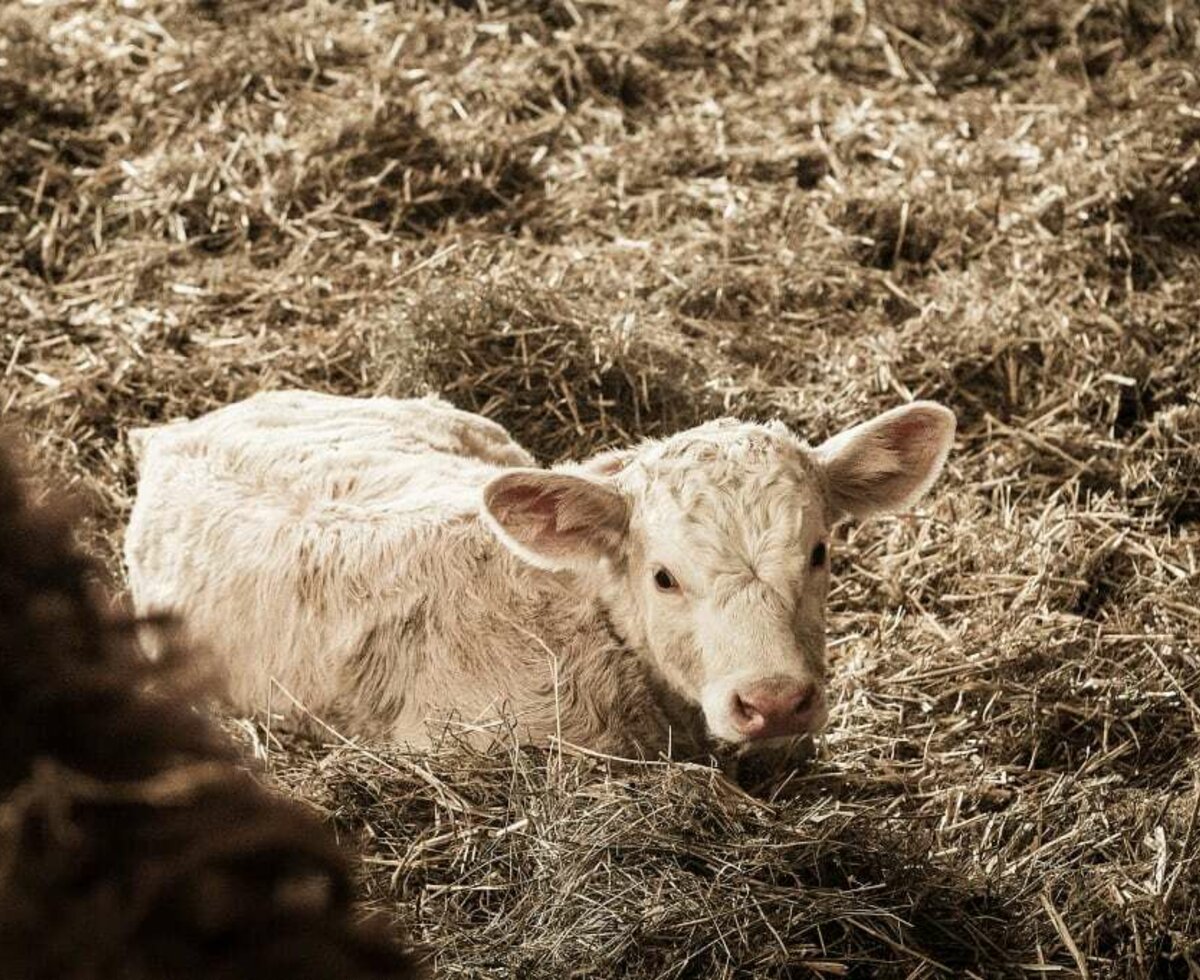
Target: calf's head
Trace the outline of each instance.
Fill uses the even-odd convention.
[[[814,733],[825,724],[825,609],[829,583],[829,530],[839,519],[902,509],[915,502],[938,476],[952,443],[956,423],[952,412],[934,403],[916,402],[882,414],[812,449],[777,422],[762,425],[726,419],[554,470],[514,469],[497,476],[484,489],[483,515],[498,537],[521,558],[541,568],[574,571],[580,585],[606,606],[617,630],[688,700],[701,706],[712,737],[735,743]]]

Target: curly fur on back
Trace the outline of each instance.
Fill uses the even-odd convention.
[[[237,752],[203,713],[191,707],[171,668],[172,659],[150,664],[137,651],[130,626],[112,623],[89,582],[89,566],[74,547],[62,516],[33,508],[24,498],[15,468],[0,451],[0,810],[0,974],[8,980],[148,980],[154,978],[222,980],[407,978],[419,975],[411,959],[378,929],[358,920],[348,864],[324,827],[301,808],[269,793],[238,765]]]

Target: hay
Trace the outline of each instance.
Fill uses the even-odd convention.
[[[320,784],[302,783],[305,792],[349,832],[370,834],[370,872],[382,895],[399,892],[415,898],[423,927],[443,936],[451,972],[499,971],[539,976],[557,974],[575,963],[602,964],[615,975],[682,977],[720,974],[733,954],[745,971],[767,976],[803,969],[839,974],[838,961],[885,966],[922,953],[957,969],[991,970],[1004,961],[1004,947],[1016,926],[1002,900],[955,863],[930,859],[928,833],[906,821],[881,822],[861,803],[829,808],[836,781],[812,780],[789,803],[757,801],[704,767],[623,771],[615,776],[593,760],[517,751],[488,759],[463,750],[440,755],[437,775],[472,804],[472,811],[432,837],[418,833],[427,819],[428,794],[398,769],[365,768],[352,751],[322,759]],[[282,780],[311,779],[311,772],[279,770]]]
[[[573,308],[557,293],[529,281],[481,284],[452,281],[431,286],[398,315],[388,349],[399,365],[388,388],[402,394],[423,385],[462,406],[496,419],[529,449],[548,461],[582,456],[647,435],[669,434],[720,412],[712,392],[706,390],[706,371],[699,358],[640,327],[629,315],[605,322],[590,310]]]
[[[502,421],[545,461],[579,454],[730,411],[784,418],[813,439],[906,397],[939,397],[960,415],[960,438],[946,478],[922,515],[851,527],[837,544],[832,608],[834,721],[816,762],[800,773],[761,774],[740,791],[704,768],[624,767],[539,749],[406,757],[374,745],[285,742],[250,725],[243,731],[283,787],[320,807],[360,847],[371,906],[395,917],[434,949],[444,975],[785,976],[1081,975],[1119,978],[1188,976],[1200,970],[1200,632],[1196,518],[1200,508],[1200,277],[1195,0],[1102,2],[615,4],[586,1],[365,4],[154,1],[12,7],[0,11],[0,410],[23,429],[48,473],[97,502],[84,538],[112,569],[132,482],[121,434],[128,426],[202,411],[262,388],[295,385],[359,394],[437,391]]]

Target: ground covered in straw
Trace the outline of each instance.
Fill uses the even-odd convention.
[[[547,462],[728,412],[782,416],[813,439],[911,396],[940,398],[960,415],[960,438],[943,482],[920,514],[851,528],[835,547],[833,721],[812,767],[738,788],[704,767],[624,766],[555,751],[457,749],[419,758],[338,738],[298,743],[248,722],[241,729],[279,786],[319,807],[362,852],[370,902],[429,947],[442,976],[527,977],[1067,976],[1200,977],[1200,522],[1200,7],[1195,0],[989,0],[753,3],[550,0],[401,3],[242,0],[48,1],[0,8],[0,413],[34,448],[45,477],[91,504],[85,540],[112,568],[132,489],[126,427],[200,412],[271,386],[396,395],[432,389],[502,421]]]

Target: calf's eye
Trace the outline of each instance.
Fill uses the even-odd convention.
[[[822,541],[813,547],[810,558],[810,564],[812,568],[816,569],[825,567],[827,561],[828,553],[827,545]]]
[[[659,568],[654,574],[653,578],[656,586],[661,592],[672,592],[678,589],[678,583],[672,574],[664,568]]]

